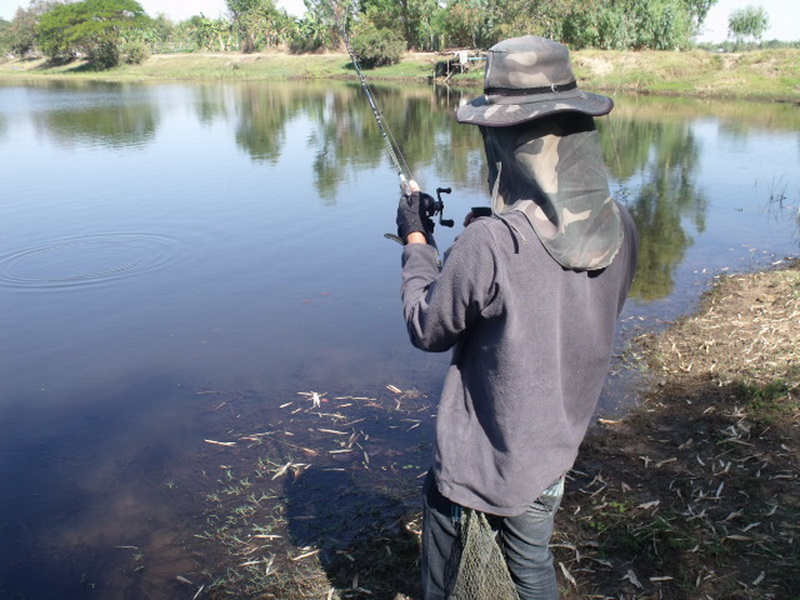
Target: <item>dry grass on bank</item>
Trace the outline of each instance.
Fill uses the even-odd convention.
[[[592,598],[750,600],[792,600],[800,589],[800,349],[800,266],[796,263],[780,270],[724,278],[706,297],[701,310],[659,335],[648,335],[641,341],[645,358],[650,362],[657,382],[639,411],[617,422],[607,422],[590,434],[582,451],[560,519],[557,554],[569,600]]]
[[[766,100],[797,102],[800,98],[800,51],[793,49],[779,49],[726,54],[698,50],[679,52],[649,51],[631,52],[586,50],[573,53],[573,62],[578,78],[585,87],[625,93],[643,93],[659,95],[715,97],[733,99]]]

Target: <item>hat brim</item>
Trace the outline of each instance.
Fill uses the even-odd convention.
[[[592,116],[601,116],[609,113],[614,105],[613,99],[605,96],[588,92],[579,91],[573,94],[547,94],[545,98],[513,104],[509,98],[504,98],[502,103],[492,102],[485,94],[458,108],[456,112],[456,120],[462,123],[493,127],[511,126],[561,112],[578,112]]]

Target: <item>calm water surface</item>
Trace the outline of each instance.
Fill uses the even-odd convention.
[[[265,84],[149,85],[45,84],[0,86],[0,417],[5,426],[0,441],[0,598],[191,598],[213,572],[204,553],[191,545],[205,525],[202,501],[216,481],[209,470],[230,467],[232,458],[208,442],[291,425],[286,412],[307,405],[311,390],[372,423],[370,453],[341,467],[385,466],[407,451],[423,464],[431,429],[431,406],[448,356],[418,353],[407,341],[399,304],[399,247],[381,237],[393,228],[398,185],[367,103],[353,84]],[[794,106],[619,98],[614,113],[599,123],[615,194],[632,209],[642,234],[641,268],[623,320],[619,350],[630,337],[691,310],[716,273],[760,268],[798,253],[800,115]],[[473,94],[408,86],[375,90],[417,178],[427,189],[449,185],[445,215],[459,222],[470,206],[487,203],[481,145],[477,129],[454,124],[451,110]],[[603,394],[603,412],[634,401],[622,367]],[[402,397],[404,410],[387,385],[420,392]],[[439,228],[439,245],[445,248],[458,232]],[[296,446],[313,446],[318,440],[301,432]],[[396,427],[406,416],[413,426]]]

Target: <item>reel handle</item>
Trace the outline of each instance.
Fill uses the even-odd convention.
[[[441,194],[450,194],[453,190],[449,187],[439,187],[436,189],[437,199],[433,215],[439,214],[439,224],[446,227],[454,227],[454,220],[450,219],[444,219],[443,216],[444,204],[441,198]]]

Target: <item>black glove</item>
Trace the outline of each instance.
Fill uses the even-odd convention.
[[[408,235],[413,232],[422,232],[429,240],[434,230],[434,223],[430,217],[430,208],[435,206],[435,201],[430,195],[417,191],[403,195],[400,200],[396,219],[398,235],[404,243]]]

